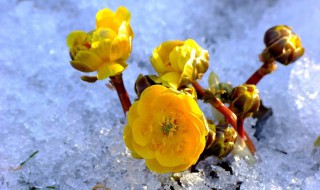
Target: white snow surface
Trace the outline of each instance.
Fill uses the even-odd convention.
[[[94,0],[35,0],[31,1],[17,0],[1,0],[0,5],[0,82],[0,190],[47,189],[53,188],[64,190],[92,189],[96,184],[101,184],[111,189],[235,189],[240,185],[240,189],[320,189],[320,150],[313,147],[313,143],[320,133],[320,24],[320,0],[295,1],[289,0],[234,0],[214,1],[182,0],[116,1]],[[295,63],[286,67],[279,64],[277,71],[263,79],[258,86],[265,104],[273,109],[273,116],[266,122],[259,141],[253,137],[254,130],[250,126],[250,122],[246,122],[246,129],[252,138],[257,148],[256,156],[257,162],[253,165],[248,165],[243,158],[230,156],[224,160],[231,163],[232,173],[216,164],[221,162],[211,157],[198,165],[199,173],[191,173],[187,171],[175,175],[180,177],[181,184],[171,180],[170,174],[160,175],[152,173],[145,167],[143,160],[136,160],[131,157],[122,140],[122,131],[126,121],[115,92],[105,87],[106,81],[100,81],[94,84],[87,84],[78,78],[83,74],[71,68],[65,38],[73,30],[91,31],[95,26],[95,13],[106,6],[114,10],[121,5],[126,6],[132,13],[131,23],[135,34],[132,55],[128,61],[129,67],[124,73],[124,80],[132,101],[136,98],[133,88],[134,81],[140,73],[147,74],[154,73],[149,58],[154,48],[166,40],[194,38],[201,46],[209,50],[211,63],[209,70],[213,70],[217,72],[221,80],[236,85],[243,83],[261,64],[258,60],[258,54],[264,49],[263,38],[264,32],[273,25],[284,24],[291,26],[300,37],[306,50],[305,55]],[[19,170],[16,168],[35,151],[40,151]],[[210,107],[200,104],[206,114],[211,115]],[[206,86],[207,75],[200,83]]]

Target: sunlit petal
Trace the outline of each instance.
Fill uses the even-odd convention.
[[[97,78],[100,80],[102,80],[108,77],[113,76],[114,76],[121,73],[125,68],[122,64],[114,63],[103,63],[98,69],[98,73]]]
[[[78,70],[84,72],[91,72],[96,71],[101,64],[102,64],[102,60],[97,56],[93,53],[88,51],[79,51],[73,61],[70,62],[73,67]]]
[[[152,127],[149,122],[144,120],[144,119],[140,117],[141,118],[135,119],[132,125],[132,133],[134,141],[141,146],[146,146],[150,141],[152,137]]]

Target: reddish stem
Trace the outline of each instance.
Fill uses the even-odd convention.
[[[110,77],[110,81],[113,86],[114,86],[116,90],[120,101],[123,109],[123,111],[126,117],[126,112],[128,112],[131,105],[131,104],[128,93],[127,92],[125,88],[123,83],[122,74],[118,74],[120,75],[112,76]]]
[[[252,84],[257,85],[262,78],[266,75],[269,74],[275,70],[276,70],[277,67],[274,60],[270,60],[272,61],[264,62],[263,65],[256,71],[255,71],[245,83],[246,84]]]
[[[248,84],[252,84],[257,85],[258,82],[259,84],[259,81],[266,75],[261,73],[262,72],[259,72],[260,67],[245,83]]]
[[[226,106],[218,99],[213,99],[210,103],[213,107],[217,109],[219,112],[223,114],[228,122],[229,123],[237,130],[237,117],[232,110],[231,110]]]
[[[226,106],[218,99],[214,97],[213,98],[209,103],[221,113],[225,116],[226,120],[233,126],[233,128],[237,130],[237,116]],[[243,138],[248,148],[252,154],[254,154],[256,150],[254,145],[250,138],[244,129],[243,130],[243,134],[242,138]],[[206,93],[204,89],[198,82],[197,82],[192,83],[192,84],[196,90],[199,98],[202,98],[205,94]]]
[[[213,98],[209,103],[220,112],[224,115],[227,121],[236,129],[237,127],[236,120],[237,122],[237,116],[227,107],[218,99],[214,97]],[[205,94],[206,93],[204,88],[197,82],[194,82],[193,85],[197,92],[199,98],[201,99]]]
[[[245,138],[244,122],[244,118],[240,117],[238,117],[237,122],[237,131],[239,136],[243,139]]]

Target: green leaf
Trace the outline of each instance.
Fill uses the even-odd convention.
[[[36,151],[29,156],[26,160],[21,163],[20,162],[20,166],[21,166],[25,165],[27,161],[28,161],[36,155],[39,151],[38,150]]]

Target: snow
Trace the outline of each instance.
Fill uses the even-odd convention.
[[[317,189],[320,185],[320,150],[313,147],[313,142],[320,133],[320,90],[319,86],[320,74],[319,34],[320,0],[293,1],[287,0],[256,1],[252,0],[198,1],[194,0],[160,1],[115,1],[55,0],[45,1],[1,0],[0,5],[0,65],[0,139],[0,189],[84,189],[91,189],[99,183],[111,189],[170,189],[170,185],[176,189],[235,189],[238,185],[242,189]],[[253,165],[248,165],[243,158],[231,156],[222,161],[230,163],[231,172],[213,157],[199,164],[200,173],[184,172],[175,176],[180,179],[180,184],[169,175],[160,175],[152,173],[145,168],[143,161],[131,158],[122,141],[122,131],[125,121],[116,93],[105,87],[106,81],[89,84],[80,81],[81,73],[71,68],[65,40],[68,33],[74,30],[83,30],[88,31],[94,28],[96,12],[106,6],[114,10],[121,5],[126,6],[132,13],[132,26],[135,33],[132,56],[129,60],[129,67],[124,73],[125,84],[132,100],[135,98],[133,87],[134,79],[140,74],[154,73],[149,58],[154,48],[165,40],[193,38],[202,46],[210,51],[211,65],[209,69],[217,72],[221,80],[236,85],[243,83],[260,65],[258,55],[264,47],[262,41],[265,30],[277,24],[285,24],[291,26],[301,37],[306,52],[302,59],[291,65],[286,67],[279,64],[277,71],[263,79],[258,86],[265,104],[273,109],[273,115],[266,123],[259,141],[253,137],[254,131],[247,122],[246,129],[251,136],[257,148],[257,162]],[[17,166],[38,149],[39,153],[32,158],[18,171]],[[206,86],[207,74],[200,83]],[[211,113],[205,105],[201,104],[207,114]]]

